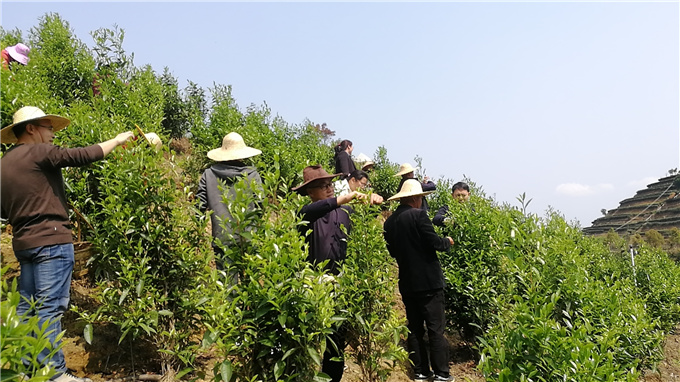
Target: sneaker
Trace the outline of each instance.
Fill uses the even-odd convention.
[[[423,374],[416,373],[413,380],[417,382],[419,382],[428,381],[432,376],[432,374],[427,375]]]
[[[68,373],[64,372],[57,377],[52,378],[50,381],[55,382],[92,382],[92,380],[88,378],[79,378],[72,375]]]
[[[454,380],[453,376],[446,376],[446,377],[438,375],[435,375],[433,381],[438,382],[453,382]]]

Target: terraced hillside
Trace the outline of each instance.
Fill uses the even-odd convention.
[[[603,235],[612,230],[621,235],[628,235],[638,233],[643,233],[653,228],[667,237],[672,227],[680,227],[680,173],[659,179],[657,182],[648,185],[646,189],[640,190],[631,198],[622,200],[618,208],[607,211],[606,215],[593,221],[591,226],[583,229],[583,232],[589,235]]]

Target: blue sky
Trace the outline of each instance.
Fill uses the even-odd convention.
[[[392,161],[414,163],[414,156],[422,157],[425,175],[459,180],[466,175],[499,201],[517,205],[516,197],[523,193],[533,200],[528,210],[542,215],[549,206],[585,227],[601,215],[600,209],[611,209],[680,164],[680,10],[677,2],[454,2],[433,3],[375,2],[308,3],[164,2],[20,2],[2,1],[2,28],[27,31],[47,12],[56,12],[69,22],[77,37],[92,47],[91,31],[116,24],[125,31],[124,49],[133,54],[135,66],[149,64],[160,73],[167,66],[184,87],[190,79],[206,89],[215,84],[231,84],[240,108],[265,103],[288,123],[325,122],[338,138],[353,140],[356,153],[372,155],[380,145],[385,146]]]

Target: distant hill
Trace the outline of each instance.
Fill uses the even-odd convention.
[[[588,235],[603,235],[613,229],[619,235],[625,236],[637,233],[643,233],[654,228],[666,237],[670,234],[671,227],[680,227],[680,173],[660,179],[654,183],[648,185],[646,189],[638,191],[633,197],[621,201],[618,208],[607,211],[606,215],[593,221],[591,226],[583,229],[584,233]]]

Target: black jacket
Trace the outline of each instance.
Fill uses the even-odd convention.
[[[356,170],[355,165],[349,154],[345,151],[341,151],[335,155],[335,172],[344,174],[341,177],[342,179],[346,179],[350,173]]]
[[[437,257],[436,251],[446,251],[450,246],[448,239],[440,237],[436,234],[426,211],[401,204],[394,213],[384,223],[384,235],[390,255],[396,259],[399,266],[399,286],[401,295],[444,288],[445,284],[442,268]]]
[[[223,202],[223,192],[228,200],[234,195],[234,184],[244,176],[253,182],[253,186],[261,189],[262,185],[261,179],[256,169],[239,161],[230,161],[226,162],[218,162],[214,164],[209,168],[205,170],[201,177],[197,194],[201,211],[211,210],[215,212],[211,216],[213,238],[221,240],[222,244],[228,246],[234,244],[237,239],[233,237],[229,224],[231,219],[231,215]],[[255,202],[249,206],[252,211],[260,207]],[[221,192],[218,186],[221,182],[223,191]],[[221,222],[225,222],[224,226]]]

